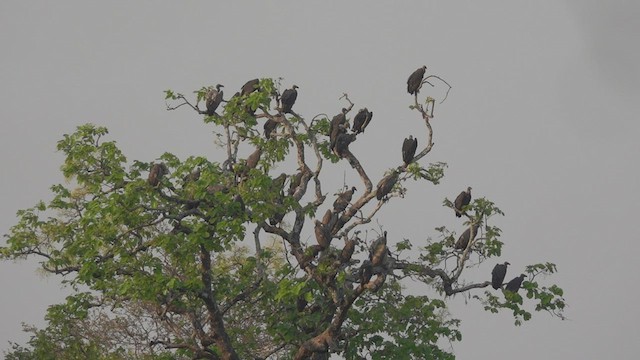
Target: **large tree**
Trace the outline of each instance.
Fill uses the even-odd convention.
[[[456,294],[472,292],[488,311],[512,310],[517,325],[531,317],[531,308],[561,317],[564,304],[560,287],[538,284],[538,275],[553,273],[556,265],[547,262],[514,269],[505,281],[523,271],[522,292],[490,289],[491,273],[481,275],[487,281],[471,282],[464,277],[484,261],[496,262],[502,251],[501,232],[491,218],[503,212],[489,199],[476,198],[464,206],[444,199],[445,211],[463,215],[456,233],[440,226],[432,238],[404,240],[371,222],[386,203],[403,200],[405,182],[412,179],[437,184],[443,179],[445,163],[421,163],[434,147],[432,121],[435,101],[416,90],[410,97],[410,107],[425,127],[415,156],[415,140],[390,142],[399,155],[385,175],[373,180],[348,144],[366,136],[365,126],[379,126],[368,109],[357,112],[346,93],[340,100],[344,109],[334,117],[318,114],[311,119],[295,112],[296,87],[280,92],[280,82],[267,78],[249,82],[233,97],[220,96],[221,86],[200,89],[192,99],[167,90],[168,109],[192,109],[212,127],[226,159],[220,163],[200,156],[182,160],[167,152],[154,162],[128,161],[102,127],[84,124],[57,144],[66,157],[62,170],[69,182],[53,186],[53,200],[19,212],[19,222],[12,228],[1,254],[4,259],[38,257],[45,272],[60,275],[73,291],[65,303],[52,306],[47,313],[48,327],[42,330],[28,329],[34,334],[26,347],[15,345],[8,355],[12,359],[49,358],[187,358],[206,359],[327,358],[331,352],[346,358],[453,358],[443,343],[461,339],[458,323],[447,311],[447,300]],[[323,180],[332,175],[331,164],[346,161],[360,180],[335,194],[323,188]],[[420,295],[406,293],[407,285],[420,289]],[[431,75],[424,78],[421,85],[441,78]]]

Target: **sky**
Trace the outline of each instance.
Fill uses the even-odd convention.
[[[296,110],[308,118],[320,113],[335,115],[346,104],[338,98],[346,91],[357,108],[367,106],[375,115],[365,135],[350,147],[376,182],[388,168],[399,165],[402,139],[412,133],[424,145],[425,133],[419,118],[407,108],[412,100],[406,93],[406,77],[417,68],[427,64],[429,73],[444,77],[453,87],[446,102],[436,105],[433,123],[435,147],[423,162],[446,161],[449,166],[442,184],[408,183],[408,197],[390,202],[377,216],[392,239],[410,238],[418,243],[435,234],[435,226],[461,227],[450,210],[440,206],[445,196],[451,199],[469,185],[475,197],[489,197],[507,216],[490,220],[503,229],[504,259],[511,263],[509,277],[528,264],[547,261],[558,264],[559,274],[545,280],[563,287],[568,305],[566,322],[540,312],[521,327],[515,327],[510,314],[488,315],[477,302],[458,296],[450,300],[452,316],[462,319],[463,341],[452,345],[458,359],[504,358],[506,354],[518,354],[518,359],[634,359],[640,350],[638,325],[640,311],[636,303],[639,241],[633,229],[640,177],[637,109],[640,75],[640,4],[634,1],[448,2],[423,1],[383,2],[301,2],[297,1],[175,2],[4,1],[0,2],[0,165],[0,233],[5,234],[16,221],[15,212],[50,198],[49,186],[64,181],[59,169],[64,157],[55,150],[56,142],[85,122],[106,126],[129,160],[152,161],[168,150],[182,158],[191,155],[220,156],[209,129],[196,114],[185,109],[167,112],[162,91],[169,89],[188,94],[200,87],[222,83],[230,96],[249,78],[282,77],[283,86],[299,85]],[[58,279],[38,272],[36,261],[0,262],[0,351],[8,349],[8,341],[25,342],[20,322],[42,326],[46,307],[65,298]],[[338,189],[344,180],[357,180],[343,163],[327,179],[327,189]],[[468,279],[482,280],[490,275],[492,261],[470,271]],[[428,94],[441,99],[446,87],[438,86]]]

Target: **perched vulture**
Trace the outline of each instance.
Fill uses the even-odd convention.
[[[407,90],[409,94],[413,94],[417,95],[421,87],[424,74],[426,70],[426,66],[422,66],[413,72],[410,76],[407,81]]]
[[[206,115],[210,116],[214,115],[216,110],[222,101],[223,96],[223,92],[220,88],[224,87],[223,85],[217,84],[215,89],[210,86],[206,94]]]
[[[338,125],[342,125],[346,124],[346,113],[349,111],[345,108],[341,109],[341,113],[333,117],[330,124],[330,132],[331,134],[334,130],[334,129],[338,127]]]
[[[164,175],[168,174],[168,169],[164,163],[161,163],[157,164],[153,164],[150,170],[149,175],[147,180],[149,185],[155,187],[157,186]]]
[[[409,165],[413,159],[414,158],[417,147],[417,139],[414,139],[411,135],[409,138],[405,138],[405,139],[402,146],[402,155],[405,165]]]
[[[295,90],[299,87],[295,85],[293,85],[291,89],[286,89],[282,94],[281,101],[283,110],[283,113],[291,113],[292,109],[293,104],[294,105],[297,98],[297,90]]]
[[[359,240],[357,237],[355,238],[345,240],[345,244],[340,254],[340,259],[342,263],[346,263],[350,262],[351,259],[355,250],[355,246]]]
[[[185,185],[190,182],[194,182],[200,179],[201,171],[200,169],[196,169],[187,175],[183,178],[183,181]]]
[[[359,272],[360,282],[361,286],[367,284],[370,280],[372,276],[372,265],[370,261],[369,260],[365,260],[362,265]]]
[[[471,240],[472,240],[476,237],[478,229],[479,229],[479,224],[475,224],[468,228],[461,234],[461,235],[457,241],[454,246],[455,249],[458,249],[463,250],[467,248]],[[470,230],[472,230],[472,234],[471,232]]]
[[[314,228],[317,244],[323,249],[325,249],[330,245],[331,239],[330,233],[326,226],[319,221],[315,219],[315,228]]]
[[[247,170],[250,169],[255,169],[260,159],[262,154],[262,148],[258,148],[247,158],[246,162],[246,166]]]
[[[471,192],[472,188],[468,187],[466,191],[462,191],[456,198],[454,202],[454,208],[456,216],[457,217],[461,217],[462,215],[462,211],[463,207],[468,205],[470,203],[471,199]]]
[[[335,212],[341,212],[343,211],[347,208],[351,201],[353,195],[357,188],[353,187],[351,189],[339,194],[335,201],[334,200],[333,207]]]
[[[523,281],[526,276],[525,274],[521,274],[521,275],[515,278],[508,282],[505,288],[505,290],[512,292],[517,293],[520,288]]]
[[[271,137],[271,133],[275,130],[278,125],[278,122],[274,121],[276,120],[268,119],[265,123],[263,129],[264,127],[264,134],[265,138],[269,139]]]
[[[369,259],[373,267],[379,266],[383,264],[388,252],[387,245],[387,231],[384,231],[382,236],[381,236],[373,242],[370,248]]]
[[[294,175],[291,178],[288,191],[288,196],[292,196],[300,185],[301,183],[303,172],[299,172]]]
[[[377,185],[376,192],[376,196],[377,200],[382,200],[393,188],[398,179],[398,172],[395,171],[381,179]]]
[[[322,222],[327,228],[330,232],[331,231],[337,222],[339,218],[337,212],[333,212],[331,209],[327,209],[327,210],[323,217]]]
[[[507,266],[511,264],[509,262],[505,262],[502,264],[496,264],[493,269],[492,272],[492,288],[497,289],[501,288],[507,271]]]
[[[371,121],[373,113],[364,108],[359,110],[359,111],[355,116],[353,122],[352,128],[352,132],[357,133],[363,133],[365,129]]]
[[[352,133],[353,134],[339,133],[336,138],[334,145],[332,148],[333,152],[339,157],[342,158],[346,156],[346,152],[351,142],[355,141],[357,135]]]
[[[241,90],[241,94],[242,96],[247,95],[257,90],[259,85],[259,79],[256,78],[248,81],[242,86]]]

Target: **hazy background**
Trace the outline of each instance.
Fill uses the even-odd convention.
[[[63,157],[54,151],[57,140],[80,124],[90,122],[108,127],[129,160],[151,161],[167,150],[183,158],[191,154],[216,155],[210,129],[189,109],[166,112],[162,91],[169,88],[186,94],[205,85],[224,84],[228,98],[249,78],[284,76],[283,86],[300,85],[296,110],[308,118],[322,112],[334,116],[345,103],[337,99],[347,91],[357,108],[366,106],[375,112],[370,128],[351,147],[376,183],[386,169],[399,164],[402,139],[412,133],[424,145],[423,124],[407,107],[413,99],[406,94],[406,77],[422,64],[454,85],[446,103],[436,106],[434,149],[425,162],[446,161],[449,165],[442,185],[410,183],[407,198],[393,201],[378,214],[393,241],[408,238],[421,242],[443,224],[457,230],[461,223],[440,203],[445,196],[451,199],[470,184],[475,197],[485,196],[495,201],[508,216],[492,221],[503,228],[504,258],[512,264],[508,278],[515,276],[527,263],[554,261],[561,272],[548,280],[565,288],[568,322],[540,313],[522,327],[514,327],[511,314],[490,315],[473,299],[467,305],[461,295],[452,300],[452,316],[462,319],[463,341],[452,346],[459,359],[518,357],[522,359],[634,359],[640,350],[639,311],[637,304],[638,240],[634,210],[640,198],[638,84],[640,80],[640,10],[637,1],[450,2],[328,2],[310,4],[294,1],[160,3],[153,1],[86,2],[82,1],[34,2],[0,1],[0,118],[0,233],[7,233],[16,220],[15,211],[50,198],[49,186],[64,181],[59,171]],[[0,352],[9,348],[7,341],[25,342],[20,322],[42,326],[46,306],[64,298],[57,278],[39,275],[35,261],[0,264]],[[469,279],[487,279],[495,261],[469,272]],[[342,182],[345,165],[332,170],[334,186],[324,188],[334,192]],[[439,87],[427,94],[440,98],[445,87]]]

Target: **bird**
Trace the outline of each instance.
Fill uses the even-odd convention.
[[[293,104],[294,105],[297,98],[297,91],[298,87],[297,85],[293,85],[291,89],[286,89],[282,94],[281,101],[282,103],[283,113],[291,113],[292,109]]]
[[[247,95],[257,90],[258,90],[259,80],[258,78],[247,81],[242,87],[241,90],[241,94],[242,96]]]
[[[158,186],[158,185],[160,181],[164,175],[168,174],[168,169],[164,163],[160,163],[158,164],[153,164],[151,167],[147,180],[148,184],[154,187]]]
[[[381,236],[374,241],[370,247],[369,258],[373,267],[379,266],[383,264],[386,257],[388,251],[387,246],[387,231],[384,231],[382,236]]]
[[[363,133],[365,129],[368,125],[372,119],[373,113],[368,111],[367,107],[359,110],[359,112],[355,115],[351,131],[355,133]]]
[[[352,198],[355,191],[356,191],[356,187],[354,186],[349,190],[345,191],[338,195],[338,196],[335,201],[334,200],[333,207],[335,212],[340,212],[345,210],[348,206]]]
[[[409,94],[417,95],[422,84],[423,77],[425,73],[427,66],[422,66],[413,72],[409,77],[407,81],[407,90]]]
[[[498,289],[502,286],[507,270],[507,266],[511,264],[509,262],[505,262],[502,264],[496,264],[493,269],[492,272],[492,286],[494,289]]]
[[[265,123],[263,127],[264,131],[264,134],[265,138],[269,139],[270,138],[272,133],[276,128],[278,126],[278,122],[272,119],[268,119]]]
[[[211,87],[210,86],[205,96],[206,100],[205,105],[206,103],[206,115],[210,116],[214,115],[216,110],[222,101],[223,95],[223,91],[220,89],[225,86],[217,84],[215,88]]]
[[[402,149],[402,155],[405,165],[409,165],[413,159],[417,148],[417,138],[415,139],[410,134],[409,138],[405,138],[403,142]]]
[[[345,108],[341,109],[341,113],[333,117],[330,123],[329,133],[330,141],[330,148],[333,150],[335,146],[337,139],[340,134],[346,133],[346,118],[345,114],[349,111]]]
[[[520,276],[516,277],[507,283],[505,290],[515,293],[517,293],[520,288],[523,281],[526,276],[525,274],[521,274]]]
[[[351,134],[341,133],[336,136],[335,142],[332,148],[334,154],[341,158],[345,157],[348,150],[349,144],[356,140],[356,134]]]
[[[472,188],[468,187],[466,191],[462,191],[456,198],[454,202],[454,208],[456,216],[457,217],[461,217],[462,215],[462,211],[464,206],[466,206],[470,203],[471,199],[471,192]]]
[[[362,264],[362,265],[359,272],[360,284],[364,286],[366,284],[369,282],[372,276],[372,271],[373,271],[371,262],[369,260],[365,260]]]
[[[317,243],[322,249],[326,249],[330,244],[331,240],[331,237],[329,231],[325,225],[319,221],[315,219],[315,225],[314,229]]]
[[[247,156],[246,165],[247,170],[256,168],[257,165],[260,159],[262,154],[262,150],[261,148],[257,148],[248,158]]]
[[[300,185],[301,183],[302,178],[303,174],[302,172],[299,172],[294,175],[291,178],[288,191],[287,194],[290,196],[292,196]]]
[[[453,248],[463,250],[468,247],[470,241],[474,239],[477,233],[478,227],[479,229],[479,224],[473,224],[471,227],[466,229],[461,235],[455,244]],[[472,230],[473,232],[469,231]]]
[[[376,188],[376,196],[377,200],[382,200],[392,189],[398,179],[398,172],[394,171],[390,174],[389,174],[380,180]]]

